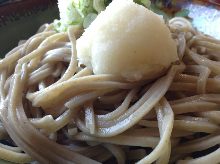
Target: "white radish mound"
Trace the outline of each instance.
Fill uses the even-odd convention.
[[[83,34],[77,41],[77,55],[80,62],[93,70],[94,74],[112,74],[123,77],[130,81],[138,81],[138,80],[155,78],[157,76],[163,71],[169,67],[171,63],[178,60],[176,44],[175,43],[168,28],[161,17],[144,7],[135,3],[131,0],[114,0],[106,9],[105,11],[101,12],[98,16],[86,30]]]

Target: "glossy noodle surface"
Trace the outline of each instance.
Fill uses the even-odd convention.
[[[44,25],[39,32],[8,53],[0,62],[0,139],[9,141],[10,145],[0,144],[0,159],[17,163],[32,163],[36,162],[43,163],[103,163],[113,161],[122,164],[127,162],[145,164],[156,162],[161,164],[170,163],[188,164],[215,163],[220,162],[220,148],[216,145],[220,144],[219,124],[220,120],[220,41],[199,32],[185,19],[176,17],[170,20],[167,24],[177,45],[179,62],[173,63],[165,73],[155,80],[145,80],[137,82],[129,82],[118,76],[107,74],[94,75],[92,70],[83,65],[78,63],[76,52],[76,40],[80,32],[71,27],[65,32],[59,33],[54,30],[52,25]]]

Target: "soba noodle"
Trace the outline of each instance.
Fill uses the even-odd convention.
[[[220,142],[219,126],[220,122],[220,82],[219,78],[220,72],[219,56],[220,46],[220,41],[205,35],[193,28],[189,21],[183,18],[173,18],[167,24],[178,47],[179,63],[174,63],[164,75],[154,81],[128,82],[121,78],[113,75],[94,75],[92,71],[83,65],[78,65],[76,54],[76,37],[78,33],[73,26],[69,28],[67,33],[56,33],[52,25],[44,25],[39,32],[8,53],[0,62],[0,140],[7,140],[10,144],[0,144],[0,159],[18,163],[88,163],[92,164],[105,162],[111,160],[121,164],[128,162],[136,162],[142,164],[155,163],[174,163],[185,164],[220,163],[220,150],[219,146]],[[208,150],[199,155],[198,152]]]

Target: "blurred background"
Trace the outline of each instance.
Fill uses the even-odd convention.
[[[55,19],[58,19],[59,17],[57,5],[57,1],[55,0],[0,0],[0,54],[1,58],[2,57],[10,50],[17,45],[18,41],[21,40],[26,39],[35,33],[36,33],[37,30],[42,24],[51,22]]]

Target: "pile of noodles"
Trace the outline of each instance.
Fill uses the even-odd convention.
[[[110,75],[95,75],[87,67],[78,64],[75,45],[80,32],[70,27],[66,33],[56,33],[52,24],[43,26],[38,33],[26,41],[19,42],[19,46],[8,53],[0,62],[0,140],[5,141],[10,144],[0,143],[0,159],[18,163],[52,163],[56,164],[79,163],[92,164],[109,162],[122,164],[136,162],[146,164],[155,162],[159,164],[173,163],[184,164],[197,164],[216,163],[220,162],[220,135],[219,131],[220,113],[220,41],[196,31],[186,19],[180,18],[173,18],[168,24],[173,38],[177,43],[180,62],[174,63],[164,75],[157,79],[132,83],[125,81],[121,78]]]

